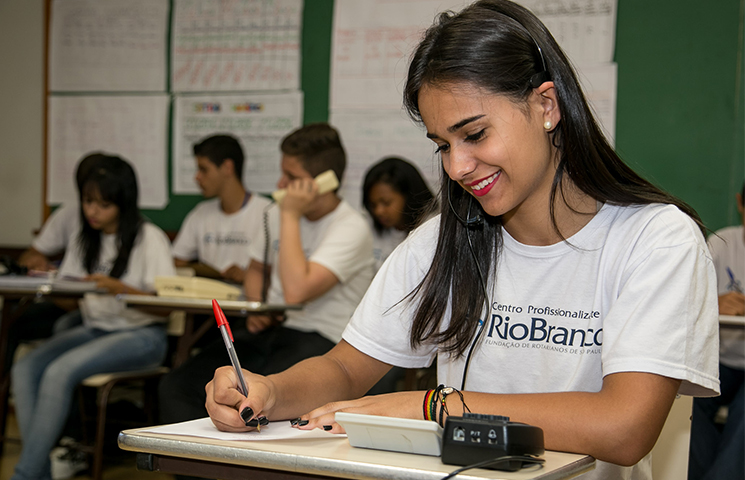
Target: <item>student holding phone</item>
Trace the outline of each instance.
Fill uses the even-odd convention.
[[[281,142],[281,176],[276,187],[285,191],[281,201],[268,211],[267,224],[269,236],[268,251],[255,246],[248,251],[251,259],[244,286],[247,299],[261,301],[267,288],[267,302],[275,304],[302,304],[302,311],[287,311],[281,322],[268,316],[254,315],[247,317],[247,330],[233,329],[235,351],[243,367],[268,374],[282,371],[301,360],[328,352],[341,338],[341,333],[373,277],[372,235],[363,216],[337,195],[336,189],[320,194],[318,183],[313,178],[331,169],[338,179],[342,179],[346,164],[346,155],[337,131],[326,123],[305,125],[289,134]],[[200,418],[206,416],[204,387],[218,366],[231,364],[221,338],[165,376],[159,385],[161,422],[170,423]],[[271,268],[271,276],[264,278],[264,267]]]

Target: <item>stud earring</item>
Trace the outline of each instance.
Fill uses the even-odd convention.
[[[551,121],[546,121],[544,124],[544,129],[548,131],[550,131],[553,127],[553,125]]]

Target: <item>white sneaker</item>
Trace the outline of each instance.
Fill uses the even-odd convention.
[[[85,453],[78,450],[66,447],[57,447],[50,452],[51,470],[51,475],[53,480],[65,480],[73,477],[79,472],[88,468],[87,457]]]

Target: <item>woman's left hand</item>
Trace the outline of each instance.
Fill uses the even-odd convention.
[[[300,417],[297,423],[293,420],[293,426],[305,430],[318,428],[335,433],[345,433],[344,429],[335,422],[335,413],[340,411],[354,413],[415,419],[423,420],[423,411],[422,407],[425,393],[424,391],[408,391],[387,394],[367,396],[354,400],[347,401],[331,402]]]
[[[109,276],[98,274],[94,274],[87,277],[86,276],[86,280],[91,281],[95,281],[97,289],[103,289],[112,294],[121,294],[126,293],[127,289],[124,283],[119,280]]]

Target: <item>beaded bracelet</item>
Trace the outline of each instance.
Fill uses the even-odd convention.
[[[429,390],[425,393],[423,404],[423,416],[425,420],[437,421],[437,406],[440,402],[440,393],[445,386],[441,384],[437,388]]]

